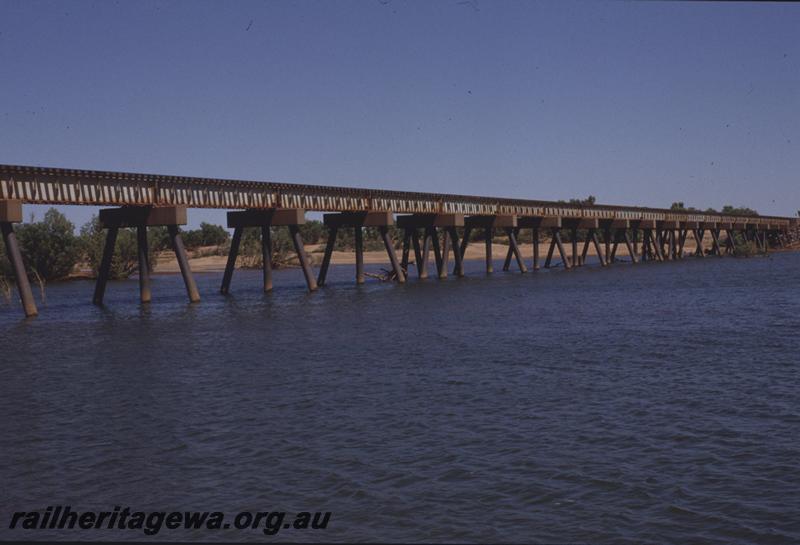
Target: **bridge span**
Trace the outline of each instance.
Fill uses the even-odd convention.
[[[532,200],[312,185],[8,165],[0,165],[0,225],[26,315],[34,316],[37,312],[12,225],[22,221],[22,204],[113,206],[100,212],[100,222],[107,230],[106,244],[95,289],[94,304],[102,304],[118,230],[127,227],[136,228],[139,247],[140,301],[150,302],[147,226],[166,226],[192,303],[200,299],[177,226],[187,224],[187,208],[228,208],[228,227],[235,229],[220,292],[228,294],[244,227],[261,228],[264,260],[264,291],[272,290],[271,227],[287,226],[310,291],[324,284],[337,236],[341,228],[355,228],[356,282],[364,282],[362,227],[378,227],[396,280],[403,283],[408,274],[412,249],[417,277],[428,278],[428,257],[433,249],[437,277],[447,277],[450,252],[454,260],[453,274],[463,275],[463,257],[473,230],[481,230],[486,247],[486,271],[493,272],[491,236],[498,229],[508,237],[509,247],[503,269],[508,270],[513,259],[522,273],[528,270],[517,240],[521,229],[533,230],[532,270],[539,270],[539,233],[544,230],[551,236],[543,267],[550,267],[557,251],[566,270],[583,265],[590,245],[595,247],[601,267],[614,263],[619,245],[623,245],[632,262],[683,259],[687,255],[683,248],[690,235],[695,241],[694,256],[736,254],[738,242],[754,242],[761,251],[785,244],[788,232],[798,230],[798,218],[730,215],[699,212],[681,212],[654,208]],[[329,212],[323,218],[330,234],[317,276],[305,251],[299,228],[305,221],[305,211]],[[402,254],[399,260],[388,234],[388,227],[395,224],[404,231]],[[584,233],[583,248],[579,251],[578,229]],[[565,248],[563,233],[568,232],[571,252]],[[703,242],[710,233],[710,245]]]

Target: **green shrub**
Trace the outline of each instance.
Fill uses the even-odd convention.
[[[318,244],[327,241],[327,229],[321,221],[315,220],[308,220],[305,224],[301,225],[299,230],[305,244]]]
[[[228,231],[221,226],[202,222],[199,229],[182,231],[181,235],[184,245],[188,249],[194,249],[199,247],[214,246],[220,246],[226,244],[230,237]]]
[[[121,228],[118,232],[110,270],[110,279],[124,279],[138,272],[138,244],[135,228]],[[94,276],[97,276],[102,258],[108,230],[102,227],[96,215],[81,228],[81,237],[87,263],[90,267]],[[169,247],[169,238],[166,228],[149,228],[148,237],[148,252],[151,269],[155,267],[157,260],[155,253]]]
[[[45,214],[43,221],[24,223],[15,228],[20,247],[22,256],[29,275],[45,281],[61,279],[67,277],[81,258],[83,248],[80,239],[74,234],[74,226],[62,213],[51,207]]]
[[[735,250],[735,255],[741,257],[750,257],[763,253],[757,246],[755,242],[751,241],[743,242],[737,244]]]
[[[245,228],[240,245],[238,263],[243,268],[261,268],[263,263],[261,228],[255,227],[253,228]],[[277,268],[289,264],[295,254],[293,245],[287,227],[272,227],[271,231],[272,253],[272,266]]]

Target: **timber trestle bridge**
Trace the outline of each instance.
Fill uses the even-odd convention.
[[[737,241],[754,242],[761,251],[784,246],[789,233],[798,231],[798,218],[766,216],[741,216],[625,206],[577,204],[545,201],[249,181],[5,165],[0,165],[0,226],[26,316],[38,314],[12,224],[22,221],[22,204],[113,206],[100,211],[99,219],[107,235],[92,302],[102,305],[119,228],[137,228],[140,295],[142,303],[151,300],[147,226],[166,226],[191,302],[200,301],[178,226],[187,224],[187,208],[229,209],[226,222],[234,231],[220,291],[228,294],[244,228],[259,227],[262,235],[264,291],[272,290],[271,227],[287,226],[310,292],[324,285],[337,235],[342,228],[355,228],[356,282],[364,282],[362,227],[377,227],[383,240],[396,282],[405,283],[412,249],[417,277],[428,278],[429,254],[433,251],[437,277],[445,278],[449,270],[449,254],[453,253],[455,275],[464,276],[463,258],[473,230],[481,230],[486,248],[486,271],[493,272],[492,241],[494,230],[505,232],[509,245],[503,268],[508,271],[513,259],[522,273],[528,270],[517,239],[522,229],[532,229],[532,270],[540,269],[540,231],[551,236],[543,266],[549,268],[557,251],[566,270],[584,265],[589,246],[593,244],[602,267],[614,263],[619,246],[624,245],[632,263],[684,259],[684,247],[690,236],[695,242],[694,256],[735,254]],[[306,211],[327,212],[323,217],[329,234],[322,263],[315,275],[298,227],[305,223]],[[399,260],[387,230],[392,224],[403,230],[403,247]],[[578,229],[584,233],[583,248],[579,248]],[[711,239],[707,249],[703,244],[707,232]]]

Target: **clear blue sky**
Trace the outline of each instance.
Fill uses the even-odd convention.
[[[116,170],[551,199],[596,195],[599,202],[662,207],[679,200],[694,206],[750,205],[765,214],[794,215],[800,206],[800,4],[613,2],[366,1],[272,2],[49,2],[0,0],[0,163]],[[224,212],[192,210],[190,227],[202,220],[223,223]],[[63,208],[76,224],[83,223],[94,209]],[[27,207],[41,217],[41,207]]]

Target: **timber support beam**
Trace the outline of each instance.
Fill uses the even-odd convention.
[[[32,293],[19,246],[12,224],[22,222],[22,200],[0,200],[0,229],[6,249],[6,253],[11,263],[14,276],[25,316],[30,317],[36,316],[38,313]]]

